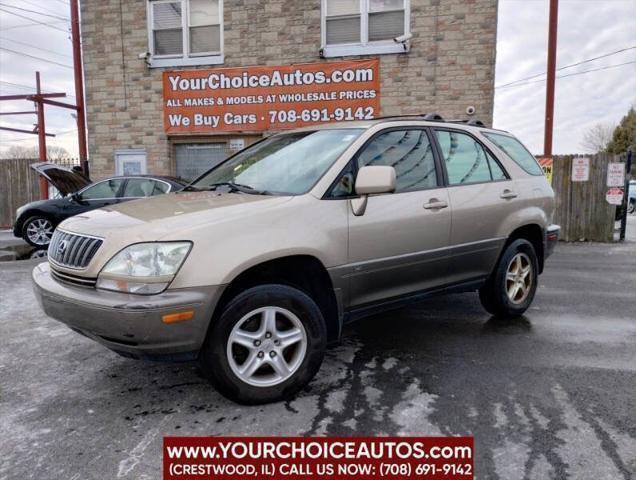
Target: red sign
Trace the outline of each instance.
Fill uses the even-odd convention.
[[[230,480],[249,478],[270,480],[284,478],[290,480],[317,478],[324,480],[346,480],[363,478],[406,479],[474,479],[473,437],[314,437],[164,437],[163,448],[163,480],[201,480],[205,479]]]
[[[379,115],[380,108],[379,89],[379,63],[377,59],[368,60],[275,66],[262,66],[201,70],[171,71],[163,73],[164,125],[166,133],[204,133],[234,131],[260,131],[289,128],[335,121],[360,120],[371,119]]]

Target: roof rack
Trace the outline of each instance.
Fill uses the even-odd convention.
[[[448,123],[460,123],[465,124],[471,126],[482,127],[486,127],[486,126],[481,120],[475,119],[459,119],[457,120],[449,120]]]
[[[478,127],[487,128],[485,124],[481,120],[475,119],[461,119],[445,120],[440,114],[434,113],[427,113],[423,114],[414,114],[396,115],[384,116],[376,117],[375,120],[399,119],[402,118],[420,118],[426,121],[432,121],[448,123],[455,123]]]

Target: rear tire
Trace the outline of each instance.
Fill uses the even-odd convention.
[[[493,315],[500,317],[514,317],[522,315],[529,307],[532,302],[536,292],[538,277],[538,261],[533,245],[525,239],[518,239],[513,241],[507,246],[491,276],[479,291],[480,300],[484,309]]]
[[[290,398],[311,381],[319,369],[324,357],[326,346],[326,327],[320,309],[308,295],[299,290],[285,285],[268,284],[248,289],[237,296],[223,309],[220,316],[211,325],[199,358],[203,372],[220,393],[231,400],[244,404],[262,404]]]

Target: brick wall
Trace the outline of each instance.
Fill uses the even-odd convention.
[[[149,173],[174,174],[171,143],[163,130],[162,103],[162,69],[151,69],[137,56],[148,49],[146,0],[82,0],[81,5],[89,144],[92,174],[96,178],[114,174],[114,149],[143,148],[147,151]],[[380,55],[381,105],[383,115],[417,113],[434,111],[448,118],[463,118],[468,104],[477,107],[476,117],[488,123],[492,122],[494,69],[496,45],[497,0],[411,0],[411,51],[407,54]],[[225,67],[329,61],[319,59],[320,37],[320,0],[265,1],[261,0],[225,0],[224,5]]]

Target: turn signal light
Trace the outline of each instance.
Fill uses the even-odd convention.
[[[184,311],[186,312],[173,313],[162,316],[162,322],[166,324],[176,323],[177,322],[191,320],[194,316],[194,311]]]

